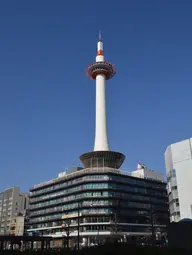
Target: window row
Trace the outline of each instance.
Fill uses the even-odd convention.
[[[56,197],[57,196],[66,195],[64,194],[72,193],[76,191],[87,189],[107,189],[108,187],[108,183],[93,183],[91,184],[79,185],[72,188],[67,189],[59,191],[45,195],[40,196],[36,198],[30,198],[30,202],[35,202]]]
[[[149,213],[148,215],[146,211],[138,210],[133,210],[127,211],[121,210],[121,216],[117,215],[118,223],[124,223],[145,224],[151,224],[151,219],[150,215]],[[30,220],[30,229],[46,228],[55,228],[57,229],[61,227],[63,223],[67,225],[72,224],[70,225],[75,225],[79,222],[77,222],[77,218],[69,218],[61,219],[61,217],[58,217],[58,218],[54,220],[54,218],[52,221],[44,222],[42,222],[47,220],[41,217],[39,217],[34,220],[31,222]],[[99,215],[89,215],[87,214],[82,217],[80,217],[80,224],[93,223],[108,223],[112,222],[113,216],[114,215],[111,211],[108,213],[102,213]],[[162,213],[157,214],[159,215],[155,214],[153,220],[154,220],[154,224],[162,225],[166,225],[168,222],[168,214]]]
[[[30,223],[42,221],[46,221],[49,220],[62,218],[65,214],[67,218],[67,214],[68,216],[69,214],[60,213],[58,214],[50,215],[41,217],[33,218],[30,219]],[[102,213],[107,214],[111,213],[113,211],[110,209],[102,209],[104,208],[100,209],[90,208],[91,209],[87,209],[79,210],[80,215],[89,214],[98,214]],[[74,210],[70,215],[72,214],[77,215],[78,215],[78,211],[76,211]]]
[[[114,183],[88,183],[90,184],[79,185],[72,188],[67,189],[55,192],[45,195],[40,196],[35,198],[30,198],[30,203],[37,202],[42,200],[49,199],[59,196],[75,192],[76,191],[84,190],[89,189],[117,189],[126,191],[142,193],[147,195],[156,196],[166,196],[166,191],[161,191],[150,189],[136,187],[127,185],[123,185]]]
[[[104,191],[100,191],[102,192],[85,192],[78,194],[67,196],[62,198],[58,198],[44,202],[38,202],[40,203],[32,204],[30,205],[30,209],[37,209],[41,207],[43,207],[60,204],[60,203],[73,201],[73,200],[87,197],[93,198],[100,197],[104,197],[108,198],[113,197],[117,197],[131,200],[144,201],[149,201],[160,204],[166,204],[167,202],[167,201],[166,197],[162,197],[158,198],[154,197],[144,196],[138,194],[134,194],[118,192]]]
[[[30,212],[30,216],[40,215],[54,212],[61,211],[70,210],[76,208],[78,208],[78,204],[77,202],[75,203],[65,204],[61,206],[56,206],[51,208],[43,209],[45,210],[32,211]],[[117,201],[101,200],[94,200],[90,201],[84,201],[79,204],[79,206],[84,207],[91,206],[89,207],[98,206],[111,206],[117,204]]]
[[[106,231],[108,231],[113,232],[117,230],[110,225],[91,225],[93,226],[88,226],[80,227],[80,232],[92,232],[97,231],[99,236],[99,232]],[[129,226],[121,225],[123,226],[118,226],[118,233],[119,231],[126,232],[141,232],[139,233],[146,232],[148,233],[152,231],[151,230],[150,227],[142,226]],[[35,231],[34,234],[39,235],[46,235],[53,234],[51,235],[63,233],[68,230],[66,229],[68,228],[59,228],[61,229],[45,230]],[[158,228],[160,227],[156,228],[155,227],[155,231],[163,232],[166,230],[163,228]],[[77,231],[77,227],[71,227],[70,230],[71,235],[73,232]]]
[[[90,180],[112,180],[121,182],[132,185],[140,185],[140,186],[152,188],[157,189],[164,189],[164,187],[165,187],[163,183],[157,183],[149,182],[145,180],[132,178],[123,178],[122,176],[110,175],[88,175],[86,176],[80,177],[73,180],[68,181],[56,184],[42,189],[36,190],[30,193],[33,196],[38,195],[62,188],[85,181]]]
[[[49,187],[38,190],[31,192],[31,195],[38,195],[44,193],[46,193],[50,191],[56,190],[63,187],[67,187],[67,186],[75,184],[83,181],[90,180],[109,180],[109,176],[107,175],[88,175],[86,176],[77,178],[73,180],[68,181],[61,183],[56,184]]]
[[[177,197],[176,199],[172,199],[169,203],[169,204],[171,207],[174,203],[178,208],[179,204],[179,199]]]
[[[180,211],[175,212],[171,213],[170,217],[171,216],[180,216]]]
[[[77,202],[75,203],[65,204],[61,206],[56,206],[42,210],[32,211],[30,212],[30,216],[34,216],[39,215],[52,213],[54,212],[65,211],[73,209],[78,208],[78,206],[83,207],[88,207],[107,206],[118,206],[119,208],[126,207],[133,208],[137,208],[149,210],[151,206],[151,205],[149,202],[148,204],[146,203],[125,201],[115,200],[91,200],[87,201],[84,201],[78,204]],[[156,205],[154,206],[153,204],[153,210],[167,211],[167,207],[165,206],[159,205],[161,206]]]
[[[102,223],[106,222],[105,223],[109,222],[109,217],[107,216],[99,216],[101,217],[97,216],[98,217],[92,216],[94,217],[81,217],[80,219],[80,223],[95,223],[100,222],[98,223]],[[64,220],[60,220],[60,221],[47,222],[43,223],[34,224],[30,226],[30,229],[41,228],[59,227],[63,224]],[[77,224],[78,222],[78,220],[76,219],[71,219],[70,222],[70,224]]]
[[[68,212],[59,213],[52,215],[44,216],[32,218],[30,219],[30,223],[37,222],[52,220],[57,219],[63,219],[63,221],[66,220],[71,219],[72,216],[74,218],[78,216],[78,211],[76,210],[72,210],[74,211]],[[88,216],[94,214],[108,214],[112,215],[113,211],[112,209],[106,208],[99,209],[97,208],[91,208],[89,209],[80,209],[79,212],[80,216]],[[124,215],[128,216],[132,216],[136,217],[141,216],[149,217],[149,211],[144,210],[140,209],[141,210],[136,209],[134,210],[130,210],[122,209],[121,212]],[[163,215],[165,215],[162,213],[158,213],[158,216]]]

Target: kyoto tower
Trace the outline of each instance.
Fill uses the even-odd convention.
[[[103,47],[103,42],[101,37],[101,33],[99,33],[99,39],[97,45],[97,49],[96,62],[89,64],[86,70],[86,75],[90,78],[96,81],[96,108],[95,131],[95,136],[94,151],[85,153],[80,156],[80,159],[85,168],[100,167],[108,167],[117,169],[121,166],[124,161],[125,157],[122,153],[113,151],[110,150],[109,145],[107,129],[106,103],[106,94],[105,90],[106,85],[106,81],[112,78],[116,74],[116,70],[115,66],[111,63],[105,61]]]

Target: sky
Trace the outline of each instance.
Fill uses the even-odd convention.
[[[123,152],[127,157],[121,169],[129,171],[135,169],[138,162],[146,163],[149,168],[165,172],[164,151],[168,145],[191,137],[192,129],[191,107],[192,81],[192,1],[162,0],[127,0],[111,1],[37,0],[30,1],[22,0],[7,0],[0,2],[0,174],[0,190],[15,186],[20,186],[21,190],[26,192],[34,185],[56,177],[61,172],[76,166],[80,166],[79,157],[83,152],[93,151],[95,127],[95,82],[88,79],[85,74],[85,67],[95,60],[98,29],[102,31],[106,60],[114,63],[117,69],[117,75],[106,84],[107,102],[108,129],[111,150]]]

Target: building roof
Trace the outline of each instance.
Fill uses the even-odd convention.
[[[75,172],[71,172],[61,177],[58,177],[49,181],[38,184],[31,188],[30,191],[37,190],[35,189],[40,189],[46,186],[50,186],[57,183],[65,181],[70,179],[74,179],[80,176],[88,174],[115,174],[120,175],[126,177],[126,176],[132,178],[138,179],[143,179],[143,178],[136,177],[132,176],[132,172],[125,171],[108,167],[100,168],[99,169],[95,167],[96,168],[88,168],[80,170]],[[153,180],[145,178],[144,179],[145,181],[150,181],[154,182],[166,183],[163,181]]]

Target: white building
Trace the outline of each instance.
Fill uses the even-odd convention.
[[[168,146],[165,152],[165,160],[167,180],[168,184],[167,188],[169,197],[170,220],[176,222],[182,219],[187,218],[192,219],[192,138],[185,140]]]
[[[138,164],[137,169],[131,172],[131,174],[134,178],[135,177],[146,179],[156,180],[164,182],[164,176],[162,172],[158,172],[147,168],[147,166],[143,164]]]

